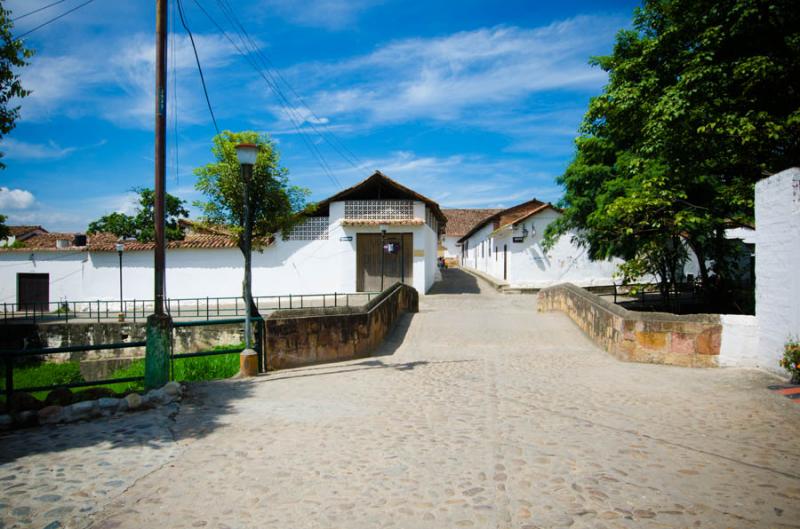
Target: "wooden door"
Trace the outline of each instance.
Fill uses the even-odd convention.
[[[413,234],[409,233],[396,234],[392,233],[384,235],[371,233],[357,234],[356,245],[356,287],[358,292],[369,291],[378,291],[391,285],[396,282],[413,283]]]
[[[49,274],[45,273],[17,273],[17,298],[18,310],[35,310],[42,311],[47,310],[49,299]]]
[[[507,246],[508,245],[504,244],[503,257],[503,279],[507,281]]]

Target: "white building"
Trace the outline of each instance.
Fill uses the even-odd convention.
[[[491,216],[502,211],[502,209],[450,208],[442,210],[447,219],[445,230],[440,242],[441,254],[446,260],[460,262],[462,252],[461,245],[458,241],[465,235],[477,224]]]
[[[548,203],[544,203],[534,199],[493,214],[477,224],[457,241],[461,246],[461,266],[482,272],[507,283],[512,287],[542,288],[564,282],[570,282],[582,287],[611,285],[619,260],[594,261],[589,258],[587,250],[573,243],[570,234],[563,235],[549,251],[545,252],[541,245],[546,227],[561,215],[560,210]]]
[[[447,220],[435,202],[401,185],[378,171],[369,178],[319,203],[314,216],[309,217],[285,238],[278,237],[261,252],[253,255],[253,295],[309,294],[341,292],[376,291],[399,280],[411,285],[421,293],[428,292],[437,275],[437,240]],[[0,300],[6,304],[119,299],[120,256],[116,250],[117,238],[106,233],[87,237],[73,234],[48,233],[43,230],[14,247],[0,248]],[[184,240],[170,242],[166,254],[167,297],[178,298],[240,296],[243,276],[243,256],[230,237],[222,233],[190,231]],[[153,244],[127,241],[122,256],[122,279],[124,299],[149,300],[153,298]]]

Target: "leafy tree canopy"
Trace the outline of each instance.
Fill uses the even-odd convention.
[[[23,98],[31,92],[23,89],[18,75],[14,70],[28,65],[27,61],[33,54],[32,50],[24,48],[22,41],[13,39],[11,32],[13,24],[10,18],[10,12],[0,4],[0,140],[13,129],[19,116],[19,106],[13,106],[13,100]],[[6,167],[0,160],[0,169]],[[0,152],[0,159],[4,154]]]
[[[593,58],[591,62],[609,73],[609,82],[602,94],[592,99],[583,121],[575,158],[558,181],[565,187],[564,216],[547,231],[550,244],[560,235],[576,228],[578,241],[588,246],[594,259],[618,256],[631,261],[622,271],[629,280],[642,270],[662,269],[685,259],[685,244],[696,252],[705,278],[705,259],[714,261],[715,272],[724,278],[731,251],[723,236],[726,227],[753,225],[754,182],[797,163],[800,157],[800,11],[795,0],[647,0],[635,11],[633,29],[618,32],[612,55]]]
[[[298,221],[298,215],[306,206],[308,190],[289,184],[287,169],[280,165],[279,154],[273,142],[268,135],[250,131],[236,132],[224,131],[214,138],[212,152],[216,160],[194,171],[198,178],[196,188],[207,197],[208,201],[194,203],[202,210],[205,222],[226,227],[232,230],[244,252],[244,181],[234,146],[241,143],[255,143],[259,148],[256,163],[253,168],[249,191],[249,205],[253,239],[254,243],[281,232],[286,233]]]
[[[0,239],[5,239],[9,234],[9,230],[7,225],[6,224],[7,217],[4,215],[0,214]]]
[[[96,233],[107,232],[112,233],[121,238],[134,238],[143,242],[155,240],[154,217],[155,194],[153,190],[148,188],[135,188],[132,190],[139,194],[138,206],[133,216],[117,212],[106,215],[97,220],[90,223],[87,230],[88,233]],[[189,211],[184,207],[185,201],[167,193],[166,198],[166,218],[165,235],[168,240],[180,240],[184,238],[184,230],[179,221],[189,217]]]

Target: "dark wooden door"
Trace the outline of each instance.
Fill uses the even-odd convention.
[[[507,281],[507,246],[508,245],[504,244],[503,257],[503,279]]]
[[[46,310],[49,299],[49,274],[29,273],[17,273],[17,303],[20,310]]]
[[[412,284],[413,280],[413,234],[409,233],[398,234],[392,233],[384,236],[380,234],[368,233],[366,234],[357,234],[356,247],[356,271],[357,275],[356,284],[357,291],[378,291],[397,282]]]

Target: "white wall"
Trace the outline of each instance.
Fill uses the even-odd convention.
[[[758,355],[758,321],[756,316],[720,314],[720,318],[722,326],[722,332],[719,362],[721,366],[752,367],[769,369]]]
[[[522,243],[513,243],[513,237],[521,235],[521,228],[516,232],[506,229],[494,234],[492,224],[483,227],[469,238],[469,252],[465,265],[491,275],[500,280],[503,280],[503,244],[508,247],[508,263],[507,280],[511,286],[541,288],[563,282],[571,282],[579,286],[611,285],[618,261],[593,261],[589,259],[586,250],[572,243],[570,234],[563,235],[549,252],[544,252],[541,245],[546,227],[560,215],[557,211],[547,209],[523,222],[529,233]],[[488,250],[491,246],[491,256]]]
[[[453,258],[460,259],[461,255],[461,247],[456,243],[460,237],[450,236],[445,236],[443,239],[444,257],[449,258]]]
[[[380,226],[341,226],[345,208],[341,201],[330,204],[329,238],[325,240],[299,241],[278,239],[273,245],[253,254],[253,295],[313,294],[317,293],[354,292],[356,288],[356,233],[380,233]],[[117,252],[61,251],[39,252],[8,251],[0,253],[0,302],[16,303],[17,272],[49,273],[50,277],[50,301],[119,300],[119,261]],[[166,274],[167,296],[171,298],[241,296],[243,274],[243,257],[238,249],[169,249],[166,254]],[[437,236],[429,226],[388,226],[388,233],[413,233],[413,286],[421,293],[427,292],[435,280],[437,269]],[[128,251],[123,254],[123,298],[128,299],[153,299],[153,251]],[[415,206],[415,217],[425,219],[425,204],[419,201]],[[352,236],[350,241],[341,239]]]
[[[784,373],[777,363],[782,355],[785,342],[791,337],[800,336],[800,239],[800,168],[791,168],[756,183],[755,205],[756,237],[756,313],[758,320],[758,360],[764,368],[777,373]]]

